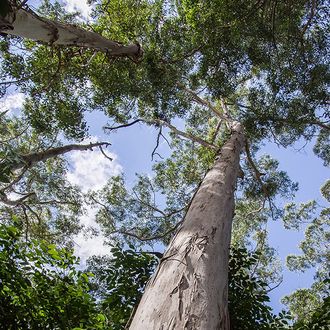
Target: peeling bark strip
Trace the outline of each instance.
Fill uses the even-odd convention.
[[[23,9],[21,8],[15,11],[13,6],[8,14],[4,17],[0,16],[0,32],[47,43],[53,45],[74,46],[97,49],[109,53],[110,56],[126,56],[131,58],[132,60],[137,61],[142,58],[143,52],[141,47],[138,43],[125,46],[118,42],[109,40],[94,32],[87,31],[74,25],[66,24],[54,21],[38,16],[36,13],[29,9]]]
[[[130,330],[147,330],[151,329],[164,330],[229,330],[229,323],[227,289],[228,291],[228,263],[232,221],[234,209],[234,194],[239,168],[239,159],[245,140],[241,125],[235,121],[232,126],[232,134],[221,150],[212,169],[206,175],[194,197],[180,229],[172,240],[155,274],[149,282],[130,326]]]

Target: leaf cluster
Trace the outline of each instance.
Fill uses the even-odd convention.
[[[0,329],[27,329],[66,328],[103,329],[104,317],[97,309],[95,301],[89,294],[90,286],[89,279],[90,275],[76,269],[78,259],[72,255],[72,251],[65,249],[60,249],[43,241],[30,240],[25,242],[21,240],[20,220],[15,220],[14,224],[7,226],[0,224],[0,260],[2,266],[0,270]]]

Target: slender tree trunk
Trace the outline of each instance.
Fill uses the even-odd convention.
[[[142,49],[138,43],[125,46],[116,41],[109,40],[94,32],[88,31],[71,24],[66,24],[54,21],[38,16],[36,13],[29,9],[21,9],[15,10],[14,6],[9,4],[13,1],[5,0],[8,4],[8,10],[6,14],[0,12],[0,32],[35,40],[53,45],[76,46],[96,49],[107,52],[111,56],[126,56],[131,58],[136,61],[142,57]]]
[[[236,122],[232,125],[232,135],[223,147],[213,167],[206,175],[192,201],[181,228],[172,240],[156,272],[149,282],[130,326],[131,330],[219,330],[228,330],[230,326],[229,322],[227,293],[228,287],[228,266],[232,221],[234,210],[234,194],[239,168],[239,158],[245,140],[241,125]]]

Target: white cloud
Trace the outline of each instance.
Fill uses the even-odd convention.
[[[22,93],[15,93],[13,94],[9,94],[3,97],[0,101],[0,111],[2,112],[7,111],[10,113],[8,114],[13,114],[21,109],[23,105],[25,99],[25,95]]]
[[[118,175],[122,172],[122,167],[118,162],[116,154],[109,152],[105,150],[106,154],[114,160],[112,162],[104,156],[99,150],[95,148],[94,151],[76,151],[69,154],[68,158],[73,169],[67,174],[67,178],[71,183],[79,186],[83,192],[87,192],[89,190],[96,190],[103,187],[111,176]],[[83,232],[74,237],[75,247],[75,255],[80,257],[82,265],[84,265],[87,258],[93,255],[105,254],[109,254],[109,247],[103,245],[104,237],[101,235],[91,238],[86,238]],[[87,207],[87,213],[80,218],[81,223],[87,227],[93,227],[98,230],[100,229],[99,225],[95,222],[96,208]],[[97,139],[95,136],[90,139],[83,141],[83,143],[95,142]]]
[[[86,238],[83,231],[74,237],[75,247],[74,245],[75,255],[80,257],[81,266],[85,267],[86,261],[90,256],[96,255],[100,255],[109,254],[109,246],[104,246],[104,236],[101,234],[97,236],[90,238]],[[97,212],[97,209],[88,208],[87,214],[81,217],[81,222],[87,226],[92,226],[97,229],[99,229],[99,225],[95,223],[95,216]]]
[[[65,9],[70,12],[79,12],[82,14],[83,18],[87,20],[90,19],[91,11],[91,7],[88,5],[86,0],[66,0],[64,1],[65,5]]]
[[[69,159],[73,169],[67,175],[68,180],[73,184],[77,185],[81,188],[83,192],[87,192],[89,190],[96,190],[101,188],[111,176],[119,175],[122,171],[122,167],[117,160],[117,155],[106,150],[105,151],[108,156],[114,160],[112,162],[104,156],[98,149],[94,149],[94,151],[75,151],[69,154]],[[83,142],[84,143],[88,143],[95,140],[95,137]]]

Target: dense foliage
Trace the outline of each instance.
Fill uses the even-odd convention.
[[[38,329],[103,329],[105,318],[98,310],[95,300],[90,294],[90,274],[77,270],[78,259],[72,255],[72,251],[63,248],[59,248],[52,244],[48,244],[44,241],[29,240],[25,241],[20,228],[20,223],[17,219],[10,226],[0,225],[0,260],[1,264],[0,273],[0,328],[9,330]]]
[[[56,329],[124,329],[136,305],[140,299],[146,284],[161,259],[161,253],[144,252],[116,247],[111,248],[111,256],[93,257],[88,262],[88,273],[76,269],[78,259],[73,256],[71,251],[64,248],[60,249],[43,241],[24,241],[18,220],[11,226],[0,225],[0,259],[3,266],[0,273],[1,329],[43,329],[47,328]],[[267,284],[257,279],[253,273],[259,255],[249,253],[244,249],[234,249],[231,254],[229,276],[229,301],[232,329],[271,329],[272,325],[278,327],[286,321],[272,314],[271,309],[267,304],[269,300],[266,288]]]

